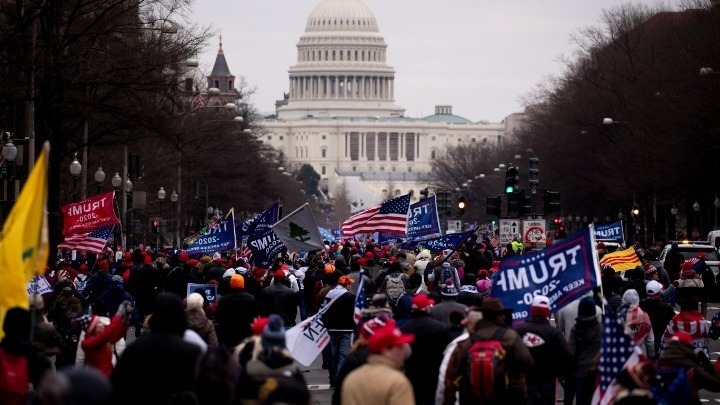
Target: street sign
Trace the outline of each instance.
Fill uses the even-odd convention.
[[[517,219],[499,219],[499,229],[500,243],[503,245],[512,242],[514,237],[519,236],[520,232],[520,221]]]
[[[546,243],[546,221],[543,219],[536,219],[534,220],[523,220],[523,242],[529,244]]]
[[[457,233],[462,231],[462,221],[460,220],[448,220],[447,230],[446,233]]]

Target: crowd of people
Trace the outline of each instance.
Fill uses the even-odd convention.
[[[513,243],[502,249],[495,240],[473,236],[458,248],[434,254],[424,249],[403,249],[400,244],[350,241],[328,243],[323,250],[284,253],[268,268],[253,267],[246,259],[218,254],[193,257],[179,251],[167,254],[140,247],[116,260],[114,252],[78,255],[46,269],[42,294],[30,296],[30,310],[15,307],[6,311],[0,350],[0,404],[268,404],[272,403],[309,404],[312,399],[300,366],[286,345],[286,330],[309,317],[319,316],[329,335],[321,357],[336,404],[554,404],[559,397],[558,382],[565,403],[589,404],[595,390],[603,335],[602,318],[612,310],[642,353],[638,362],[619,373],[614,403],[659,403],[675,396],[691,403],[699,403],[698,390],[720,390],[720,375],[709,358],[708,341],[720,337],[720,318],[707,322],[708,270],[702,257],[687,261],[668,256],[665,268],[647,264],[622,275],[610,267],[602,268],[602,287],[552,313],[549,297],[535,295],[528,320],[513,326],[510,309],[492,295],[493,277],[503,256],[522,253],[525,247]],[[217,293],[193,285],[212,285]],[[599,244],[598,255],[606,253]]]

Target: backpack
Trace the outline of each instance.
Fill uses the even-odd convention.
[[[388,299],[392,305],[395,305],[400,298],[405,292],[405,286],[402,279],[402,272],[396,276],[390,276],[386,277],[386,286],[385,290]]]
[[[464,364],[465,370],[463,379],[466,383],[467,391],[472,398],[493,398],[508,393],[509,377],[507,374],[505,364],[506,352],[500,341],[507,328],[500,328],[488,339],[479,339],[476,334],[471,336],[471,344],[466,353]]]
[[[20,355],[14,355],[9,353],[0,347],[0,403],[25,403],[24,399],[28,392],[30,383],[29,376],[29,367],[27,357]]]
[[[445,285],[447,279],[453,280],[453,284],[454,282],[454,278],[452,270],[452,267],[441,266],[441,274],[440,281],[438,285],[438,286],[443,287],[441,286]]]
[[[697,398],[697,394],[692,385],[693,370],[685,367],[677,367],[673,368],[658,368],[655,379],[652,384],[651,389],[657,401],[657,405],[666,405],[686,403],[691,403],[690,398]]]

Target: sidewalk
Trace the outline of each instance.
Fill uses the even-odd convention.
[[[322,368],[322,356],[318,356],[310,366],[306,367],[301,366],[304,378],[305,378],[312,397],[312,404],[318,404],[327,405],[331,404],[333,390],[329,385],[329,377],[328,370]]]

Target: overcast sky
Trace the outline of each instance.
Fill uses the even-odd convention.
[[[544,78],[561,70],[560,56],[573,54],[575,48],[570,36],[583,27],[598,25],[603,10],[628,2],[624,0],[363,0],[373,11],[388,47],[387,56],[388,64],[396,69],[395,102],[406,109],[406,116],[417,117],[432,114],[436,104],[451,104],[454,113],[474,121],[483,120],[498,122],[510,113],[522,111],[521,97],[525,95]],[[225,53],[231,73],[242,77],[257,90],[252,100],[261,112],[274,112],[274,101],[288,91],[288,68],[296,63],[296,45],[305,28],[307,18],[320,0],[197,0],[193,15],[198,24],[211,27],[222,34]],[[206,69],[210,69],[217,53],[217,38],[199,58]],[[660,0],[643,0],[645,4],[658,5]]]

